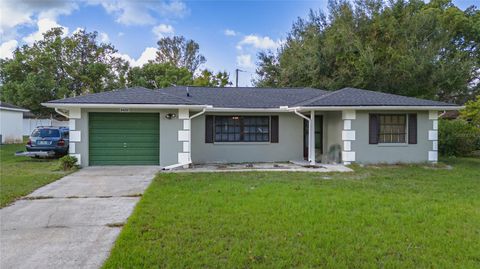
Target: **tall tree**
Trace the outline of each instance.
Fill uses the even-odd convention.
[[[71,36],[63,37],[63,28],[54,28],[44,34],[43,39],[30,46],[26,45],[15,50],[13,59],[0,59],[0,96],[1,100],[28,108],[34,113],[43,114],[51,113],[50,109],[43,107],[41,103],[51,100],[83,94],[108,90],[125,86],[125,75],[129,65],[123,60],[114,56],[116,51],[112,45],[97,42],[97,32],[89,33],[83,30],[75,33]]]
[[[215,74],[211,71],[207,69],[205,69],[200,72],[200,75],[196,76],[193,81],[193,85],[195,86],[214,87],[224,87],[232,84],[229,80],[229,74],[226,72],[218,72]]]
[[[129,87],[140,86],[153,89],[157,88],[168,87],[174,85],[189,85],[193,83],[193,75],[190,71],[183,67],[179,68],[169,63],[155,63],[151,62],[143,65],[142,67],[134,67],[129,71],[127,76],[128,82],[127,84]]]
[[[479,89],[480,65],[480,11],[473,7],[463,11],[453,5],[450,0],[433,0],[428,3],[418,0],[394,0],[387,2],[380,0],[358,0],[353,3],[343,0],[330,2],[328,14],[311,11],[307,19],[300,18],[294,23],[285,43],[275,54],[260,54],[257,70],[258,78],[254,83],[260,86],[308,86],[332,90],[350,86],[424,98],[433,98],[441,100],[461,103],[473,97]]]
[[[187,68],[190,72],[194,73],[198,69],[200,65],[206,62],[205,57],[199,53],[199,44],[192,40],[187,40],[182,36],[174,36],[172,37],[165,37],[161,39],[157,42],[158,48],[156,57],[156,61],[160,63],[169,63],[175,66],[180,68],[182,67]]]

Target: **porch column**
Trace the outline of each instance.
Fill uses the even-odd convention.
[[[308,143],[308,159],[311,165],[316,165],[315,154],[315,111],[312,110],[310,113],[309,130],[308,128],[309,133],[308,138],[309,138]]]
[[[342,133],[343,148],[342,155],[342,161],[344,165],[348,165],[356,161],[356,156],[354,148],[352,144],[356,139],[356,131],[352,127],[352,123],[356,118],[356,110],[343,110],[342,113],[342,118],[344,126]]]

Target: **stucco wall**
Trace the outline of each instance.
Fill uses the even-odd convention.
[[[356,119],[352,121],[352,130],[355,130],[356,136],[355,141],[352,141],[351,146],[356,155],[356,163],[398,163],[427,162],[428,160],[429,151],[432,151],[432,141],[428,140],[429,130],[433,130],[433,120],[430,120],[428,111],[375,111],[375,113],[397,113],[401,114],[410,113],[417,113],[417,144],[369,144],[369,113],[362,111],[356,111]]]
[[[2,137],[2,143],[22,143],[23,141],[22,131],[23,125],[23,112],[0,109],[0,133]]]
[[[279,115],[279,143],[260,142],[258,143],[205,143],[205,115],[200,116],[192,120],[192,162],[197,163],[224,162],[236,163],[247,162],[279,162],[293,160],[303,160],[303,119],[292,113],[271,113],[267,114],[257,113],[233,113],[236,115]],[[208,115],[232,115],[232,113],[211,113]]]
[[[178,130],[181,130],[183,125],[183,121],[177,118],[169,120],[164,117],[168,113],[174,113],[178,116],[178,110],[164,110],[142,109],[130,109],[128,113],[160,113],[160,166],[166,166],[178,163],[178,152],[182,152],[182,142],[178,142]],[[119,112],[119,109],[81,109],[81,119],[70,119],[74,121],[73,127],[71,123],[70,125],[71,130],[76,131],[80,131],[80,142],[72,141],[70,143],[70,154],[76,156],[80,155],[80,162],[81,166],[89,166],[89,161],[88,157],[89,152],[88,121],[89,112],[111,112],[115,113]]]

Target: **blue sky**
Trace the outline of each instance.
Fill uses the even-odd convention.
[[[169,0],[81,0],[77,1],[49,0],[0,0],[0,58],[9,57],[16,46],[31,43],[41,38],[41,34],[52,26],[64,26],[70,34],[79,28],[84,28],[88,31],[97,31],[101,40],[112,43],[118,50],[118,55],[128,60],[134,65],[141,65],[153,57],[158,38],[162,36],[182,35],[199,43],[201,53],[208,59],[204,67],[215,71],[228,71],[233,83],[235,67],[246,71],[240,75],[240,86],[249,86],[254,75],[256,55],[261,50],[269,49],[276,50],[297,17],[305,17],[310,9],[326,9],[327,1],[301,1],[273,0],[259,1],[199,0],[195,1]],[[476,0],[458,0],[453,2],[463,9],[476,3]]]

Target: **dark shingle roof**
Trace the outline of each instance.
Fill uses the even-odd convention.
[[[196,102],[216,107],[233,108],[277,108],[281,106],[288,106],[326,94],[328,91],[310,88],[264,88],[242,87],[235,88],[231,87],[225,88],[199,87],[188,87],[190,98]],[[176,96],[183,97],[187,97],[187,87],[181,86],[177,87],[171,87],[158,90]]]
[[[51,101],[47,103],[88,104],[155,104],[178,105],[210,105],[214,107],[229,108],[278,108],[282,106],[296,107],[301,106],[311,107],[316,106],[455,106],[455,105],[442,102],[421,99],[352,88],[346,88],[332,92],[310,88],[254,88],[250,87],[228,88],[194,87],[188,87],[189,96],[187,96],[187,86],[178,86],[155,90],[138,87],[117,90],[98,93]]]
[[[189,105],[200,105],[193,100],[186,98],[168,94],[159,90],[153,90],[141,87],[136,87],[132,88],[122,89],[80,96],[55,100],[48,102],[49,103],[86,104],[156,104]]]
[[[25,108],[24,108],[11,104],[1,101],[0,102],[0,107],[5,108],[25,110],[29,110]]]
[[[353,88],[343,88],[343,89],[303,102],[296,104],[296,106],[369,106],[456,106],[455,104],[409,97],[385,93]]]

